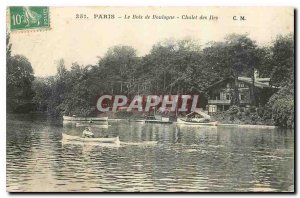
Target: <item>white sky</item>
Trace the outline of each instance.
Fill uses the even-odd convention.
[[[21,54],[27,57],[32,65],[36,76],[46,76],[56,74],[56,61],[63,57],[65,61],[68,69],[73,61],[83,65],[92,64],[96,64],[99,56],[103,56],[109,47],[116,45],[128,45],[133,47],[137,50],[139,57],[149,52],[153,44],[168,38],[181,39],[188,37],[197,40],[203,44],[209,41],[221,41],[227,34],[234,33],[248,33],[251,38],[257,41],[259,45],[266,44],[275,39],[278,34],[286,34],[294,31],[293,28],[294,10],[291,8],[265,8],[245,8],[219,8],[215,7],[203,8],[182,8],[141,7],[129,8],[121,7],[117,8],[107,7],[51,7],[50,12],[51,30],[39,32],[11,32],[12,54]],[[218,21],[186,20],[177,19],[175,20],[127,20],[118,18],[113,20],[93,19],[93,14],[110,14],[122,17],[125,15],[139,14],[143,16],[147,14],[151,15],[174,15],[179,18],[183,15],[213,15],[218,17]],[[77,13],[87,14],[89,20],[81,19],[74,19]],[[231,19],[235,16],[244,15],[247,21],[235,21]]]

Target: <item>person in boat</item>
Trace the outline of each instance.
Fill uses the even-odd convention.
[[[94,134],[89,127],[86,127],[82,134],[82,137],[85,138],[94,138]]]

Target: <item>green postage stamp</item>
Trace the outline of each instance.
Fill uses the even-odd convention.
[[[47,7],[43,6],[43,7],[38,6],[28,7],[18,6],[9,7],[9,9],[10,27],[11,31],[19,30],[36,29],[45,29],[50,28],[50,26],[49,7]]]

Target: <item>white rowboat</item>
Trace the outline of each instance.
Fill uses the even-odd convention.
[[[179,118],[177,120],[177,124],[193,125],[197,125],[208,126],[217,126],[217,121],[211,122],[195,122],[185,121]]]
[[[63,116],[63,120],[66,121],[108,121],[108,117],[84,117],[68,116]]]
[[[62,142],[66,144],[67,143],[96,143],[101,145],[102,144],[113,144],[120,145],[120,142],[119,137],[109,138],[85,138],[77,136],[73,136],[69,135],[63,133],[62,136]]]

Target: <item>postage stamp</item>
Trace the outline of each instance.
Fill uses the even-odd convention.
[[[41,29],[50,28],[50,22],[49,7],[42,7],[38,6],[28,7],[18,6],[9,7],[10,26],[10,30],[13,31],[18,30],[37,29]]]

